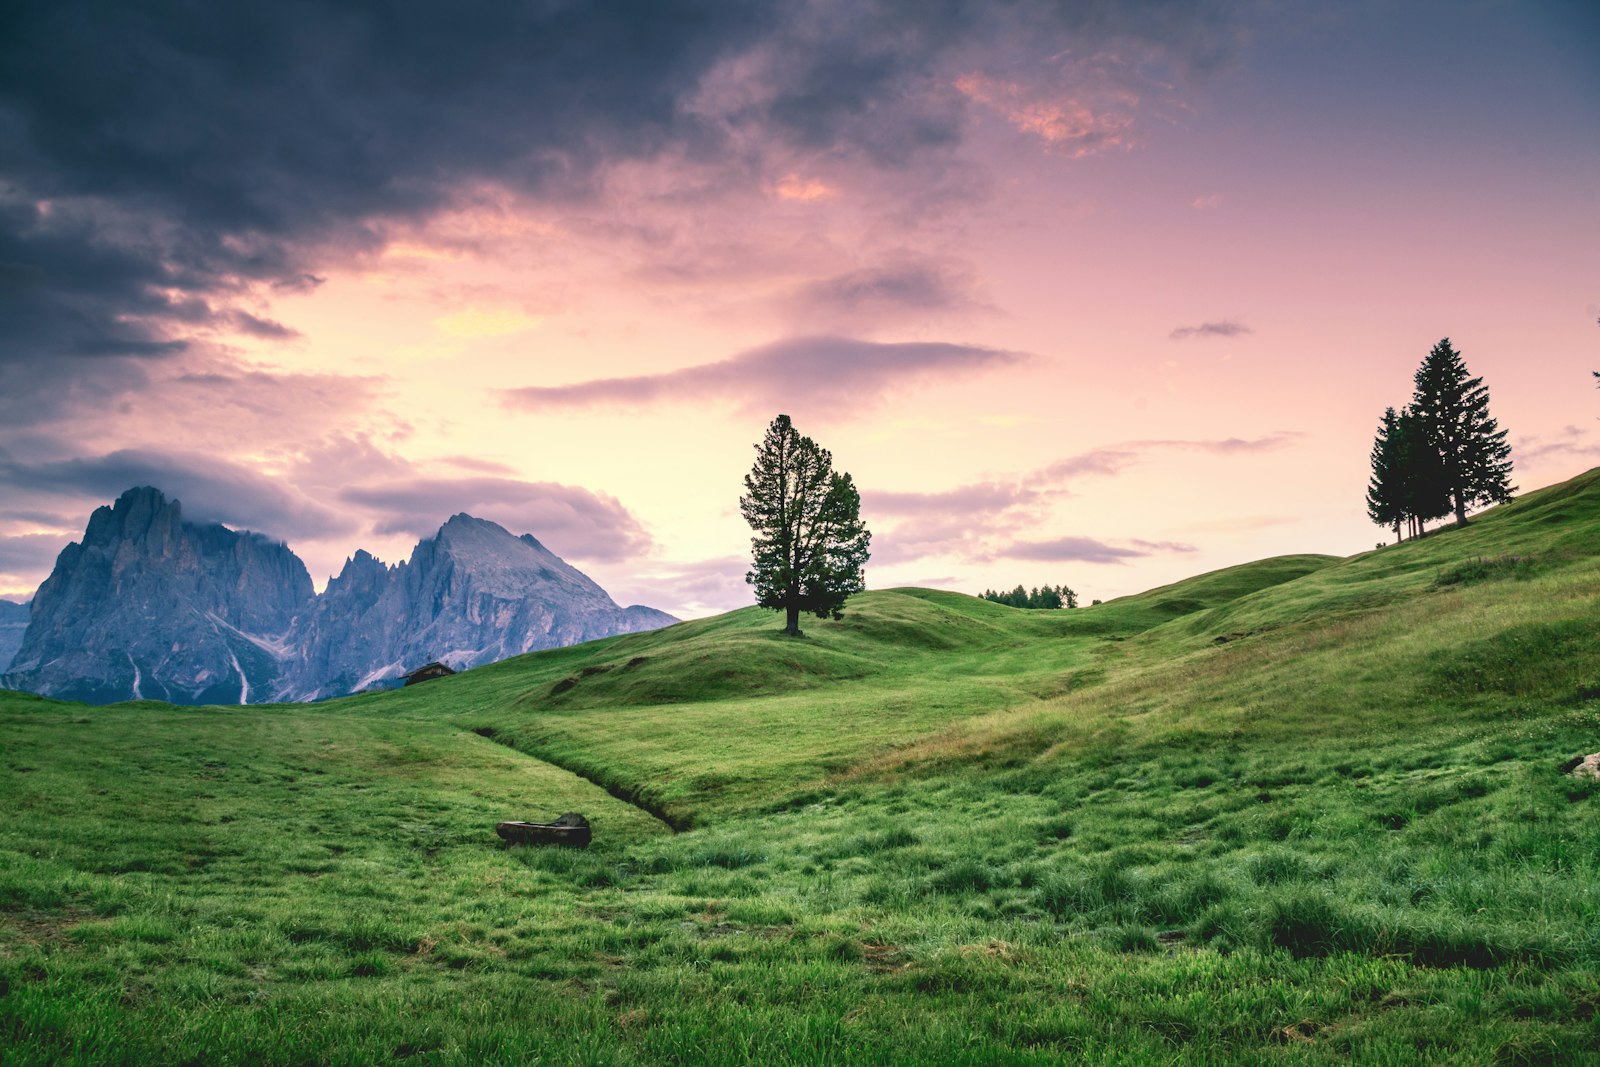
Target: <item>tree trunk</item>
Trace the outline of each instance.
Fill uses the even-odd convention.
[[[799,627],[800,610],[798,605],[792,603],[786,606],[787,618],[785,632],[792,636],[801,636],[802,632]]]
[[[1457,524],[1459,526],[1463,526],[1467,524],[1467,520],[1465,512],[1465,508],[1462,495],[1458,493],[1455,496],[1455,506],[1454,510]]]

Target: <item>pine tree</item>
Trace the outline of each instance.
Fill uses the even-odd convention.
[[[1402,540],[1402,523],[1407,516],[1406,509],[1402,445],[1398,417],[1393,407],[1388,407],[1384,412],[1371,453],[1371,474],[1366,496],[1368,518],[1381,527],[1393,527],[1397,542]]]
[[[1512,466],[1506,433],[1488,413],[1488,391],[1481,378],[1470,378],[1461,356],[1445,337],[1430,352],[1415,374],[1415,392],[1411,408],[1429,445],[1441,460],[1444,484],[1451,498],[1457,523],[1465,524],[1467,507],[1509,500],[1516,488],[1509,482]]]
[[[1413,536],[1419,536],[1426,532],[1426,522],[1450,515],[1452,503],[1441,458],[1429,442],[1421,424],[1410,407],[1399,411],[1395,430],[1401,517],[1409,521]]]
[[[869,554],[870,534],[859,518],[859,495],[849,474],[834,474],[831,453],[795,430],[788,415],[778,415],[757,447],[757,459],[744,481],[746,493],[740,499],[741,512],[752,529],[753,568],[745,578],[755,589],[759,606],[786,612],[785,633],[800,636],[799,617],[803,611],[821,617],[841,618],[847,597],[864,589],[862,569]]]

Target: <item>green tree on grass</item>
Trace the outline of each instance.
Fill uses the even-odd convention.
[[[1397,542],[1402,540],[1402,524],[1408,516],[1404,488],[1404,460],[1399,418],[1393,406],[1385,408],[1370,456],[1371,472],[1366,498],[1369,518],[1380,527],[1393,527]]]
[[[863,567],[869,555],[870,533],[859,517],[859,496],[849,474],[834,474],[831,453],[795,430],[788,415],[778,415],[757,447],[756,462],[744,481],[745,493],[740,500],[741,511],[752,530],[753,568],[745,578],[754,588],[759,606],[786,612],[785,633],[800,637],[799,618],[802,612],[839,619],[846,599],[864,588]]]
[[[1512,466],[1507,434],[1488,413],[1488,391],[1481,378],[1470,377],[1461,356],[1446,337],[1435,345],[1416,372],[1412,411],[1429,446],[1441,461],[1444,485],[1449,494],[1457,523],[1465,525],[1467,508],[1477,505],[1509,501],[1516,488],[1509,482]]]

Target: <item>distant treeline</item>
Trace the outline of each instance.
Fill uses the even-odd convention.
[[[1075,592],[1065,585],[1053,587],[1046,586],[1029,591],[1019,584],[1014,590],[1005,593],[986,590],[980,595],[983,599],[1012,607],[1032,609],[1078,608],[1078,598]]]

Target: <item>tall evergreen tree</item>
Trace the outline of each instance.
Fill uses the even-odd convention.
[[[1404,539],[1406,529],[1414,536],[1425,532],[1425,522],[1450,514],[1453,504],[1446,486],[1442,462],[1427,440],[1416,417],[1408,407],[1397,412],[1392,407],[1385,410],[1371,453],[1372,472],[1367,493],[1368,515],[1376,524],[1394,529],[1397,541]]]
[[[1399,487],[1401,516],[1409,521],[1413,535],[1418,536],[1426,532],[1426,522],[1450,515],[1453,506],[1447,483],[1446,473],[1439,455],[1429,441],[1419,420],[1410,407],[1399,411],[1395,428],[1396,442],[1395,451],[1399,464]]]
[[[1371,474],[1366,496],[1368,518],[1381,527],[1393,527],[1397,542],[1402,540],[1402,524],[1407,516],[1405,494],[1402,443],[1399,428],[1399,420],[1394,408],[1389,406],[1384,412],[1371,453]]]
[[[1465,524],[1467,507],[1509,500],[1516,488],[1509,482],[1512,466],[1506,430],[1500,429],[1488,410],[1488,391],[1481,378],[1470,377],[1461,356],[1445,338],[1435,345],[1416,372],[1412,410],[1425,438],[1440,459],[1445,486],[1450,495],[1457,524]]]
[[[744,481],[746,493],[740,499],[741,511],[752,529],[753,568],[745,578],[754,587],[759,606],[786,612],[785,633],[800,636],[799,617],[804,611],[821,618],[840,618],[847,597],[864,589],[862,569],[869,554],[870,533],[859,518],[859,495],[849,475],[833,473],[831,453],[795,430],[788,415],[778,415],[757,447],[757,459]]]

